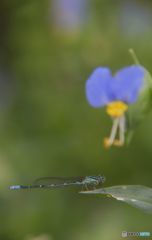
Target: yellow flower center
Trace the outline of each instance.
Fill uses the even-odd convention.
[[[109,103],[106,109],[107,114],[111,116],[112,117],[121,117],[124,113],[125,112],[127,111],[128,107],[128,105],[121,101],[113,101],[115,102],[111,102],[110,105]]]

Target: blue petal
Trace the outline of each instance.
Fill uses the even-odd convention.
[[[142,86],[143,86],[144,80],[145,71],[144,68],[138,65],[134,65],[124,68],[117,72],[114,78],[114,80],[111,86],[112,87],[112,91],[114,95],[113,99],[114,98],[116,100],[120,100],[130,104],[135,102],[137,100],[139,92]]]
[[[112,101],[111,97],[110,96],[110,90],[109,86],[113,80],[112,77],[111,73],[109,69],[110,68],[103,67],[99,67],[95,69],[92,74],[89,78],[86,83],[86,95],[87,99],[91,106],[95,107],[96,108],[101,107]]]

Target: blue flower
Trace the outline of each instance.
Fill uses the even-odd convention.
[[[97,108],[106,106],[106,112],[111,116],[114,121],[112,131],[110,137],[105,139],[105,146],[110,146],[113,144],[118,146],[123,145],[124,141],[125,123],[125,113],[128,109],[128,105],[136,102],[138,98],[139,93],[144,83],[145,69],[139,65],[133,65],[124,68],[120,70],[113,76],[112,75],[110,69],[106,67],[99,67],[95,69],[89,78],[86,83],[86,96],[89,103],[92,107]],[[118,127],[120,132],[119,136],[119,140],[115,139],[116,137]]]

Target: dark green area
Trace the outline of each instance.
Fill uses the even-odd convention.
[[[0,84],[0,210],[0,239],[7,240],[81,240],[102,239],[106,240],[121,239],[121,231],[152,231],[152,217],[141,212],[129,206],[110,199],[103,199],[97,196],[77,195],[78,189],[53,190],[13,191],[8,190],[8,185],[29,184],[36,178],[46,176],[60,176],[95,175],[102,174],[106,176],[105,186],[120,185],[143,185],[151,187],[152,151],[152,114],[148,115],[137,129],[129,146],[120,149],[114,148],[107,151],[102,147],[102,139],[110,134],[111,122],[103,109],[94,109],[90,107],[85,98],[84,86],[86,80],[94,68],[102,65],[109,66],[114,72],[122,67],[133,63],[127,49],[133,48],[143,65],[152,73],[152,29],[129,35],[122,25],[121,1],[90,1],[90,16],[86,25],[72,33],[57,29],[51,20],[50,3],[46,0],[19,1],[15,0],[9,1],[1,0],[0,5],[0,70],[7,75],[5,84]],[[152,5],[150,1],[135,1],[152,13]]]

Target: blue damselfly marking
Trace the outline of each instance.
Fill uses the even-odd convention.
[[[48,177],[40,178],[34,181],[35,182],[31,185],[15,185],[8,187],[12,190],[26,189],[41,188],[45,188],[43,189],[49,188],[49,189],[66,187],[71,186],[82,186],[82,188],[87,188],[85,189],[93,188],[105,182],[105,177],[100,175],[97,176],[93,176],[79,177],[72,177],[68,178],[62,177]]]

